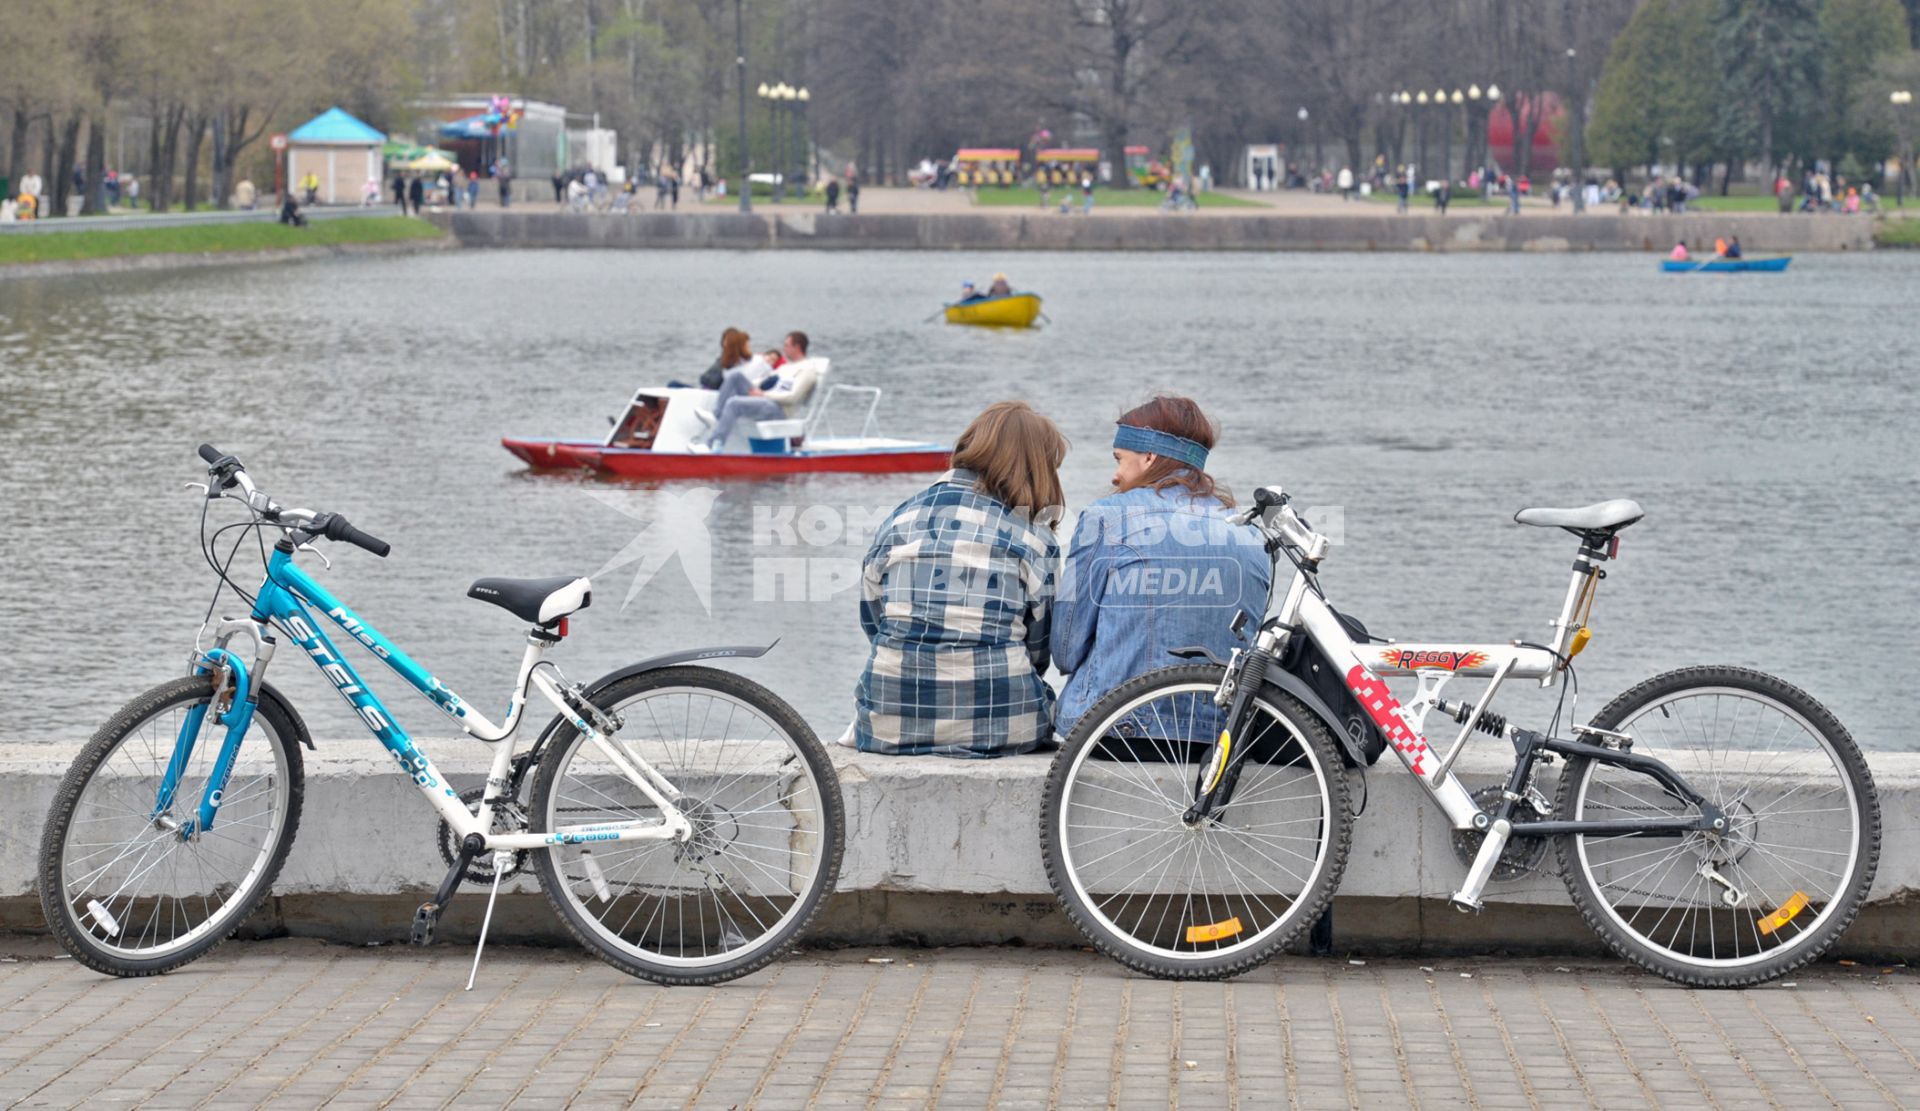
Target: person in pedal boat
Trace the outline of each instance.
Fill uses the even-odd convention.
[[[1051,742],[1053,693],[1042,678],[1048,665],[1051,608],[1060,552],[1055,526],[1063,502],[1058,470],[1069,446],[1056,425],[1022,400],[992,404],[961,433],[952,456],[953,469],[896,508],[879,528],[863,560],[859,620],[872,649],[855,691],[855,720],[839,743],[873,753],[981,758],[1032,752]]]
[[[713,430],[706,443],[691,445],[694,451],[713,450],[723,447],[739,420],[780,420],[794,415],[807,400],[819,379],[821,364],[808,356],[809,340],[804,332],[794,331],[785,336],[781,352],[784,360],[776,370],[764,356],[752,354],[749,334],[730,328],[723,340],[722,361],[726,368],[713,411],[695,410],[697,416]]]
[[[1255,625],[1263,613],[1272,571],[1258,529],[1228,521],[1234,499],[1206,470],[1209,453],[1218,440],[1217,428],[1193,400],[1183,397],[1157,397],[1120,417],[1113,439],[1113,493],[1092,503],[1079,516],[1063,569],[1051,633],[1052,663],[1067,678],[1056,706],[1055,730],[1064,737],[1097,699],[1138,675],[1182,662],[1171,650],[1193,646],[1205,647],[1224,660],[1241,643],[1230,628],[1237,611],[1246,611]]]

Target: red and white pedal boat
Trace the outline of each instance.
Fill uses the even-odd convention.
[[[583,470],[626,477],[668,479],[759,477],[821,472],[890,473],[945,471],[949,465],[949,446],[882,437],[873,434],[881,390],[876,387],[825,384],[805,418],[738,423],[728,443],[712,451],[693,451],[692,445],[708,437],[712,429],[695,414],[695,409],[712,413],[717,391],[683,387],[642,387],[602,441],[503,437],[502,446],[536,470]],[[835,398],[865,398],[865,413],[857,436],[836,436],[829,420]]]

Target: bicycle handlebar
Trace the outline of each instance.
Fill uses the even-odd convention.
[[[390,552],[391,548],[389,543],[361,530],[354,526],[341,514],[329,513],[314,521],[320,534],[330,540],[348,542],[384,559]]]
[[[202,443],[197,450],[199,457],[208,464],[210,478],[214,478],[222,489],[239,484],[247,494],[247,502],[256,512],[270,520],[279,522],[282,508],[256,489],[246,475],[244,466],[236,457],[222,452],[210,444]],[[344,516],[337,513],[318,513],[297,527],[282,523],[283,528],[298,528],[314,536],[320,536],[332,541],[350,543],[383,559],[390,554],[391,544],[352,525]]]

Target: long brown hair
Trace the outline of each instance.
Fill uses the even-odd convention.
[[[720,362],[723,369],[730,369],[752,359],[749,334],[741,330],[729,327],[723,333],[721,344]]]
[[[983,411],[958,438],[952,457],[953,466],[976,472],[982,489],[1013,510],[1027,515],[1034,521],[1051,524],[1065,503],[1058,473],[1069,443],[1054,423],[1021,400],[997,402]]]
[[[1219,439],[1217,427],[1191,398],[1160,396],[1131,410],[1119,418],[1119,424],[1151,429],[1192,440],[1211,450]],[[1125,487],[1121,491],[1146,487],[1162,492],[1176,485],[1185,488],[1196,498],[1212,497],[1228,508],[1235,504],[1230,492],[1204,471],[1183,462],[1163,456],[1156,456],[1155,460],[1138,480]]]

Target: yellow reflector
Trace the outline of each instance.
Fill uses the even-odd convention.
[[[1582,627],[1575,634],[1572,640],[1567,654],[1569,659],[1578,655],[1584,649],[1591,637],[1590,628]]]
[[[1230,731],[1223,729],[1219,741],[1216,760],[1205,789],[1210,792],[1217,786],[1221,779],[1227,766],[1231,745]]]
[[[1787,924],[1808,906],[1809,900],[1805,892],[1797,891],[1773,913],[1759,920],[1758,927],[1760,933],[1769,935]]]
[[[1190,944],[1215,941],[1241,934],[1243,927],[1237,916],[1221,922],[1210,924],[1189,926],[1185,932],[1185,941]]]

